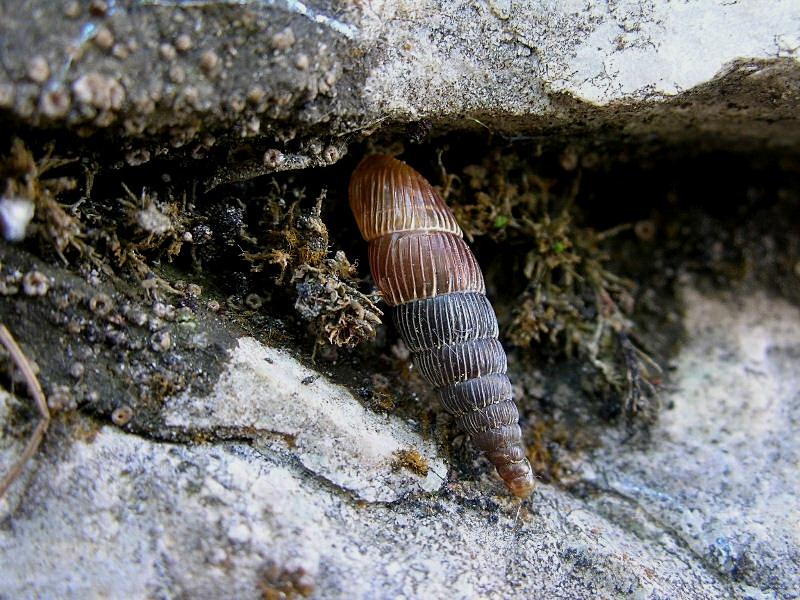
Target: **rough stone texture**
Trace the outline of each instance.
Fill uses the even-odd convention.
[[[769,11],[759,4],[692,2],[468,2],[458,1],[409,3],[394,1],[337,4],[297,2],[180,2],[168,0],[108,2],[106,11],[91,9],[84,3],[38,0],[24,4],[6,0],[0,3],[0,109],[13,119],[42,126],[65,124],[84,136],[107,128],[127,140],[119,157],[132,165],[170,153],[200,159],[211,156],[218,169],[207,179],[209,185],[277,170],[335,163],[347,150],[347,143],[381,126],[416,121],[444,127],[487,127],[514,135],[546,135],[557,144],[578,130],[593,143],[618,142],[620,137],[651,145],[657,141],[791,148],[800,140],[797,105],[800,100],[800,6],[791,0],[770,3]]]
[[[315,372],[303,367],[286,353],[265,347],[251,338],[241,338],[232,355],[229,369],[221,376],[211,395],[199,398],[191,391],[167,403],[164,418],[166,426],[197,432],[204,431],[212,434],[222,427],[243,431],[257,439],[256,447],[269,451],[282,450],[297,458],[303,466],[362,499],[372,501],[392,501],[421,489],[434,492],[444,483],[447,469],[435,446],[414,433],[410,425],[392,416],[381,416],[366,409],[345,388],[333,384]],[[398,466],[398,451],[417,450],[428,465],[427,476],[421,478]]]
[[[396,496],[398,481],[375,470],[376,450],[415,441],[409,427],[389,417],[379,435],[383,441],[340,431],[339,419],[359,412],[345,392],[320,379],[314,391],[328,390],[329,398],[315,396],[302,381],[309,372],[285,355],[243,338],[233,352],[229,370],[208,398],[174,398],[167,410],[181,427],[274,429],[295,435],[297,419],[329,401],[328,414],[310,427],[325,440],[306,440],[298,433],[297,445],[225,442],[193,445],[158,443],[76,418],[52,431],[35,461],[0,504],[3,517],[0,533],[0,597],[258,597],[269,591],[300,591],[320,598],[467,597],[615,597],[792,598],[798,589],[800,536],[795,498],[800,490],[795,436],[800,400],[796,362],[800,349],[800,311],[782,301],[758,294],[747,300],[722,295],[707,297],[689,288],[686,292],[688,343],[678,357],[673,389],[664,400],[672,405],[646,448],[629,447],[609,433],[604,444],[590,455],[574,457],[579,480],[568,488],[540,485],[530,503],[521,506],[489,482],[451,482],[437,493],[413,492],[407,480],[405,497],[390,503],[369,500],[347,477],[360,470],[374,498]],[[313,462],[314,444],[321,448],[341,442],[353,445],[349,451],[333,455],[329,463]],[[367,425],[379,419],[362,412],[354,418]],[[299,406],[279,410],[294,392]],[[256,381],[265,386],[254,399]]]
[[[619,101],[644,100],[673,95],[709,81],[736,59],[800,58],[800,12],[795,2],[774,2],[768,11],[757,5],[696,2],[673,3],[663,2],[497,2],[476,4],[460,2],[426,2],[413,5],[385,2],[372,20],[361,21],[365,29],[383,27],[377,62],[367,78],[366,103],[378,105],[385,112],[404,111],[427,117],[434,111],[470,110],[529,115],[539,114],[552,107],[547,94],[560,91],[583,101],[604,105]]]
[[[529,503],[517,504],[486,468],[475,482],[452,466],[445,447],[414,423],[372,412],[346,391],[276,349],[267,348],[205,316],[157,325],[172,335],[167,374],[197,371],[192,393],[137,404],[129,397],[165,375],[145,323],[159,323],[154,304],[131,334],[137,350],[119,360],[112,340],[89,330],[99,350],[76,356],[86,367],[74,401],[99,388],[96,419],[73,407],[56,417],[39,453],[0,503],[0,597],[256,597],[297,593],[320,597],[487,597],[794,598],[800,588],[800,556],[798,448],[800,317],[797,308],[768,296],[705,296],[688,288],[686,339],[664,400],[668,409],[645,447],[605,427],[598,448],[571,455],[562,485],[540,485]],[[704,2],[460,2],[350,2],[147,0],[72,2],[0,0],[0,122],[5,130],[54,140],[108,169],[160,159],[176,172],[193,163],[207,187],[280,169],[299,169],[336,162],[353,143],[384,126],[390,135],[415,122],[403,139],[476,127],[562,146],[653,151],[719,148],[796,155],[800,146],[800,4],[790,0],[769,3]],[[68,373],[75,357],[47,350],[72,346],[46,298],[29,302],[31,313],[21,313],[10,296],[2,320],[20,317],[21,340],[35,340],[43,378]],[[4,392],[0,396],[0,459],[5,467],[18,453],[32,413]],[[136,412],[126,431],[99,423],[103,416],[130,401]],[[95,289],[72,282],[77,299],[69,309],[79,321]],[[428,468],[427,476],[410,470],[396,452],[414,449]],[[41,270],[15,249],[3,249],[3,262]]]
[[[640,528],[650,535],[670,532],[706,566],[734,582],[738,593],[752,597],[793,597],[800,588],[800,472],[800,453],[796,434],[800,413],[800,377],[796,368],[800,352],[800,309],[759,294],[745,297],[707,298],[690,289],[687,293],[687,331],[692,341],[678,357],[675,390],[668,398],[675,406],[662,417],[651,448],[643,451],[598,453],[580,464],[581,479],[603,491],[594,509],[633,530]]]

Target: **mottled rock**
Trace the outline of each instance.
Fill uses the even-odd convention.
[[[647,597],[724,597],[726,591],[702,565],[689,563],[692,555],[667,540],[663,546],[645,544],[610,522],[585,510],[583,503],[546,487],[537,494],[535,510],[519,509],[514,501],[461,497],[425,497],[397,504],[357,505],[349,495],[308,475],[303,468],[239,444],[180,446],[154,443],[104,427],[90,441],[78,440],[63,449],[52,463],[40,463],[23,496],[16,494],[1,504],[7,528],[0,531],[0,556],[5,574],[0,580],[0,594],[13,597],[144,597],[214,597],[261,598],[265,589],[290,590],[301,586],[317,598],[467,597],[492,596],[527,598],[532,592],[561,597],[613,596],[632,593]]]
[[[244,336],[227,317],[224,298],[201,297],[200,286],[189,284],[179,306],[130,307],[96,271],[84,279],[35,259],[25,242],[3,249],[3,315],[39,367],[54,419],[41,448],[0,503],[0,597],[267,597],[302,595],[321,598],[488,597],[793,598],[800,585],[798,409],[799,309],[758,291],[742,297],[686,289],[686,339],[664,393],[661,420],[644,440],[631,440],[604,423],[592,423],[592,448],[563,448],[563,478],[539,486],[528,503],[510,499],[487,468],[471,469],[443,440],[411,420],[372,411],[347,390],[281,351]],[[111,167],[128,182],[152,163],[165,182],[186,168],[207,187],[277,171],[331,165],[348,153],[348,146],[384,127],[391,143],[477,128],[553,146],[567,172],[587,164],[580,152],[621,148],[620,154],[725,148],[769,161],[776,155],[788,171],[800,145],[800,6],[791,0],[774,1],[768,10],[745,3],[661,2],[397,2],[182,2],[178,1],[0,2],[0,117],[10,132],[58,140],[58,155],[79,156],[106,178]],[[19,456],[35,413],[26,400],[0,390],[0,472]],[[149,234],[166,235],[172,226],[157,207],[143,207],[135,224]],[[179,238],[186,243],[207,243],[214,232],[203,219]],[[29,219],[18,211],[4,235],[21,240]],[[268,320],[260,295],[248,294],[246,307]],[[92,202],[118,202],[99,188]],[[70,269],[95,268],[70,255]]]
[[[320,377],[305,385],[299,376],[309,372],[284,353],[242,338],[218,384],[207,398],[183,396],[168,403],[170,425],[200,432],[223,428],[257,431],[252,442],[173,444],[153,441],[78,418],[51,431],[42,450],[0,504],[0,595],[12,597],[216,597],[258,598],[269,592],[298,593],[318,598],[491,597],[791,598],[798,586],[798,451],[794,434],[798,410],[796,359],[800,350],[800,310],[763,294],[744,300],[724,295],[708,296],[686,290],[688,343],[678,358],[674,388],[664,400],[672,405],[646,447],[629,447],[609,434],[596,451],[575,461],[579,484],[565,488],[541,484],[526,504],[481,486],[446,486],[431,494],[418,489],[418,478],[399,483],[380,467],[393,441],[426,445],[407,425],[395,419],[368,414],[343,390]],[[355,437],[364,425],[379,427],[367,443]],[[297,436],[294,444],[276,441],[285,435]],[[281,434],[270,442],[267,429]]]
[[[13,118],[28,123],[59,121],[83,134],[115,126],[129,142],[126,152],[178,136],[191,157],[199,122],[220,141],[217,172],[209,176],[209,185],[279,170],[328,164],[313,148],[360,137],[381,126],[420,122],[446,128],[487,128],[511,134],[545,134],[557,145],[576,133],[591,138],[594,144],[674,142],[717,147],[734,143],[746,148],[794,148],[800,138],[797,106],[800,101],[800,7],[790,0],[771,3],[770,11],[751,4],[570,2],[546,5],[533,1],[473,4],[458,0],[439,3],[355,3],[334,7],[312,3],[114,2],[104,11],[86,11],[44,0],[36,0],[19,9],[1,8],[0,39],[5,68],[0,75],[0,104]],[[280,152],[298,159],[265,165],[260,158],[278,142]],[[229,158],[223,151],[241,146],[244,138],[257,142],[249,158],[240,152]]]
[[[302,365],[285,352],[263,346],[251,338],[241,338],[233,351],[229,365],[209,395],[198,397],[191,391],[166,403],[164,419],[166,426],[194,432],[241,431],[256,439],[255,446],[266,452],[279,452],[296,459],[311,472],[364,500],[373,501],[392,501],[419,490],[436,491],[446,482],[447,466],[434,444],[416,433],[413,426],[391,415],[379,415],[365,408],[344,388]],[[400,467],[397,452],[417,450],[428,464],[427,476],[418,475]]]
[[[641,530],[654,540],[668,532],[702,563],[730,582],[739,597],[791,597],[800,587],[800,469],[800,453],[796,433],[800,415],[800,376],[796,367],[800,352],[800,309],[764,295],[707,297],[691,289],[687,290],[686,328],[690,341],[678,358],[672,392],[666,400],[673,405],[662,417],[648,448],[641,450],[600,451],[578,465],[583,480],[600,490],[593,509],[631,530]]]

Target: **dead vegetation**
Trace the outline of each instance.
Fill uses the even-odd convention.
[[[316,585],[314,574],[303,567],[289,564],[282,565],[271,559],[262,569],[261,578],[259,584],[261,595],[264,600],[289,600],[310,597],[314,593]]]
[[[19,334],[29,347],[47,352],[42,361],[42,385],[55,403],[105,417],[116,425],[136,432],[155,428],[164,399],[190,387],[198,390],[212,383],[234,338],[223,323],[235,329],[241,322],[268,340],[297,328],[292,313],[312,323],[319,342],[350,346],[375,333],[380,313],[369,296],[358,291],[354,268],[342,253],[330,254],[327,230],[319,214],[324,196],[310,210],[301,208],[303,194],[288,186],[274,188],[268,199],[246,195],[247,204],[229,194],[195,197],[193,179],[163,172],[120,174],[85,159],[59,158],[53,148],[43,151],[14,139],[0,156],[0,183],[3,191],[0,218],[4,240],[0,242],[0,297],[5,315],[19,314]],[[293,299],[286,312],[271,313],[287,296]],[[198,310],[214,313],[214,318],[199,317]],[[241,290],[241,302],[230,301]],[[49,327],[37,326],[44,318]],[[225,302],[224,292],[234,292]],[[229,287],[215,288],[217,281]]]
[[[19,138],[13,140],[7,155],[0,162],[0,176],[3,180],[3,199],[11,198],[32,204],[33,232],[49,243],[64,263],[68,264],[65,253],[73,251],[90,259],[98,265],[102,264],[87,241],[85,230],[75,212],[82,201],[91,194],[93,175],[89,168],[84,174],[84,196],[77,201],[73,207],[64,206],[58,198],[66,193],[76,191],[79,185],[78,179],[70,175],[60,175],[53,173],[61,167],[75,163],[74,159],[53,158],[53,147],[49,148],[40,160],[35,160],[33,154]]]
[[[6,326],[0,323],[0,343],[10,359],[9,369],[16,369],[20,374],[39,413],[39,419],[20,456],[7,472],[0,474],[0,498],[2,498],[8,489],[19,476],[28,460],[35,454],[50,424],[50,413],[47,402],[32,365]]]
[[[183,242],[191,240],[182,224],[185,207],[172,200],[160,201],[142,188],[138,199],[123,182],[116,201],[99,205],[92,201],[94,182],[99,166],[90,162],[53,157],[54,150],[51,146],[38,161],[21,139],[14,139],[8,154],[0,166],[0,176],[4,181],[4,198],[13,198],[31,203],[34,208],[27,236],[45,243],[42,252],[47,255],[48,246],[66,265],[84,262],[108,277],[133,276],[148,294],[158,298],[161,292],[178,293],[168,282],[154,273],[149,260],[164,258],[171,260],[179,253]],[[121,208],[124,215],[116,214]]]
[[[659,367],[636,343],[636,327],[633,321],[635,283],[609,270],[605,242],[631,226],[624,223],[603,232],[578,225],[580,212],[575,202],[580,186],[580,174],[573,176],[567,184],[540,176],[518,154],[494,152],[487,155],[481,163],[468,165],[458,174],[447,173],[442,166],[443,183],[442,192],[451,205],[466,235],[471,239],[484,237],[511,249],[512,270],[524,278],[525,285],[520,295],[515,299],[512,320],[505,329],[505,338],[513,345],[523,348],[543,344],[553,352],[580,359],[593,368],[594,376],[590,386],[595,393],[606,391],[619,398],[626,415],[654,419],[658,405],[656,386],[660,373]]]
[[[4,196],[33,209],[21,246],[43,260],[65,264],[93,286],[99,281],[160,306],[145,347],[166,357],[179,340],[175,330],[165,336],[164,323],[183,321],[169,311],[193,311],[203,307],[272,342],[298,334],[334,355],[330,346],[352,347],[375,336],[381,316],[377,295],[368,291],[353,261],[338,248],[348,247],[345,237],[355,229],[348,216],[323,215],[329,203],[319,185],[307,193],[308,174],[289,174],[196,195],[192,174],[175,172],[128,169],[122,176],[85,158],[60,157],[54,148],[29,148],[19,139],[10,142],[0,161],[0,182]],[[581,367],[580,386],[591,395],[644,423],[655,415],[658,404],[656,389],[661,377],[640,332],[637,313],[647,304],[649,313],[665,312],[661,292],[648,291],[646,280],[619,265],[620,238],[636,253],[636,243],[667,248],[692,270],[709,269],[733,279],[745,264],[781,259],[773,269],[754,269],[768,274],[780,270],[789,290],[796,289],[796,244],[793,237],[775,238],[773,246],[794,248],[787,258],[764,245],[773,238],[758,230],[753,240],[725,239],[717,226],[700,232],[697,215],[653,212],[605,229],[589,228],[580,196],[582,167],[576,163],[548,177],[534,167],[528,155],[518,149],[505,152],[490,150],[442,177],[442,191],[478,252],[491,246],[504,264],[501,270],[484,270],[505,298],[498,298],[504,342],[549,360],[570,357]],[[0,293],[37,288],[34,276],[8,272],[0,279]],[[397,380],[393,374],[371,401],[383,411],[399,403],[391,389]],[[151,377],[143,394],[157,398],[186,384],[180,377],[163,385]],[[346,167],[331,173],[334,208],[343,206]],[[123,325],[109,323],[101,336],[124,340]],[[71,318],[69,333],[92,330],[91,324]],[[344,237],[332,242],[326,221],[335,225]],[[136,327],[151,328],[149,317]],[[297,321],[309,324],[310,337]],[[195,275],[203,285],[187,283]],[[685,231],[699,231],[689,239]],[[381,357],[381,348],[369,351]]]
[[[394,454],[393,468],[398,469],[405,469],[415,474],[423,477],[427,476],[430,467],[426,459],[415,448],[398,450]]]
[[[252,263],[255,272],[269,265],[278,270],[274,281],[279,284],[292,283],[296,292],[295,309],[302,318],[311,323],[318,336],[318,343],[326,342],[338,346],[352,347],[365,340],[374,337],[382,312],[376,305],[378,298],[376,294],[365,294],[358,289],[359,282],[357,269],[340,250],[330,257],[328,231],[321,217],[321,212],[325,194],[319,196],[314,207],[306,212],[301,210],[302,193],[287,205],[288,189],[273,180],[271,192],[265,200],[266,211],[252,240],[255,245],[269,249],[244,253],[245,258]]]
[[[239,260],[250,265],[253,274],[268,269],[275,272],[273,283],[294,290],[297,314],[313,326],[318,342],[350,347],[374,335],[382,313],[376,306],[376,296],[360,292],[356,269],[342,252],[330,253],[328,231],[320,215],[325,196],[324,191],[311,209],[303,209],[304,191],[271,181],[266,197],[250,198],[247,203],[232,200],[223,205],[198,205],[193,186],[177,187],[165,184],[156,190],[119,181],[110,198],[92,198],[94,180],[100,167],[75,159],[54,159],[52,147],[39,161],[21,140],[15,138],[5,159],[0,164],[0,176],[4,181],[4,197],[31,203],[32,221],[23,236],[38,239],[59,256],[64,264],[87,262],[87,270],[96,269],[107,277],[125,277],[137,283],[149,298],[160,300],[183,293],[163,273],[162,265],[183,258],[191,269],[214,268],[228,252],[235,251]],[[250,292],[242,301],[242,309],[258,310],[262,303],[259,294]],[[247,213],[256,214],[255,221],[248,226]]]
[[[108,277],[124,276],[138,283],[147,295],[156,299],[181,293],[159,267],[182,257],[192,269],[214,268],[225,259],[219,256],[233,255],[254,273],[271,273],[273,284],[293,292],[295,312],[311,325],[319,343],[350,347],[374,336],[381,317],[376,295],[361,291],[356,268],[342,251],[330,252],[328,230],[321,216],[325,193],[308,209],[304,189],[272,180],[264,193],[245,202],[231,198],[216,206],[200,205],[190,186],[150,189],[121,182],[113,200],[94,201],[92,196],[97,167],[85,162],[52,158],[52,150],[38,161],[19,139],[14,141],[0,173],[5,180],[5,195],[28,199],[36,205],[31,234],[46,242],[63,261],[82,260]],[[486,237],[524,250],[518,269],[527,282],[507,331],[508,342],[521,347],[543,342],[569,356],[578,356],[595,368],[598,384],[623,395],[628,413],[640,413],[654,396],[655,366],[637,346],[632,315],[634,283],[607,270],[603,242],[626,226],[601,232],[575,225],[578,177],[567,190],[533,172],[517,155],[493,153],[478,164],[467,165],[458,176],[445,174],[443,194],[449,198],[468,238]],[[249,302],[255,289],[242,294],[242,307],[258,311],[262,302]]]

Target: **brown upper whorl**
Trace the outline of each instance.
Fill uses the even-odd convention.
[[[382,236],[369,243],[369,259],[372,275],[388,306],[395,306],[413,301],[456,292],[472,292],[485,293],[484,279],[478,263],[463,239],[451,233],[436,231],[420,231],[399,233]]]
[[[387,155],[371,155],[362,160],[351,177],[349,188],[350,205],[364,240],[370,241],[387,234],[405,231],[440,231],[462,236],[462,232],[452,212],[435,189],[415,170],[403,162]]]

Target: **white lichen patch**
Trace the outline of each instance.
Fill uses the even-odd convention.
[[[778,56],[800,58],[800,44],[797,37],[800,8],[795,0],[772,1],[768,10],[758,3],[734,2],[603,2],[595,0],[543,3],[536,0],[520,0],[513,2],[478,3],[467,8],[459,0],[409,3],[387,0],[362,11],[358,38],[378,56],[363,87],[366,104],[391,115],[410,119],[472,110],[478,107],[501,107],[509,114],[540,114],[549,111],[551,92],[560,92],[601,106],[621,101],[637,102],[674,95],[705,83],[726,70],[735,60],[770,59]]]
[[[3,196],[0,200],[0,229],[4,238],[8,241],[16,242],[25,239],[27,228],[35,213],[35,207],[34,202],[27,198],[13,197]]]
[[[249,431],[259,447],[283,450],[295,456],[303,465],[320,476],[368,501],[390,501],[421,490],[434,491],[444,484],[448,467],[433,441],[424,439],[411,425],[394,416],[374,413],[356,400],[349,391],[303,366],[286,352],[264,346],[251,338],[241,338],[232,353],[228,367],[209,396],[199,397],[190,392],[169,401],[165,408],[165,421],[168,426],[208,432],[236,430]],[[429,464],[426,478],[396,467],[395,452],[415,448]]]
[[[296,478],[283,468],[263,464],[254,451],[242,447],[235,452],[220,448],[189,449],[179,446],[153,444],[110,428],[103,428],[90,443],[79,442],[71,446],[47,481],[37,480],[27,491],[41,495],[43,486],[60,492],[49,501],[33,503],[46,509],[38,513],[44,520],[17,516],[15,531],[25,542],[14,541],[14,535],[0,534],[0,597],[94,597],[117,598],[174,597],[176,588],[193,597],[207,597],[211,589],[216,596],[253,597],[261,570],[269,561],[293,565],[314,580],[319,560],[319,535],[315,526],[322,517],[320,510],[312,507]],[[0,501],[0,514],[7,514],[18,496],[14,493]],[[203,575],[193,569],[185,566],[195,563]]]
[[[784,42],[797,32],[800,16],[797,3],[792,0],[771,2],[769,11],[756,3],[708,3],[702,2],[654,3],[648,8],[639,8],[639,3],[623,2],[609,10],[591,34],[583,37],[563,77],[553,82],[555,88],[592,102],[603,104],[623,99],[676,94],[710,80],[734,60],[740,58],[771,58],[779,55],[800,57],[800,49]]]

